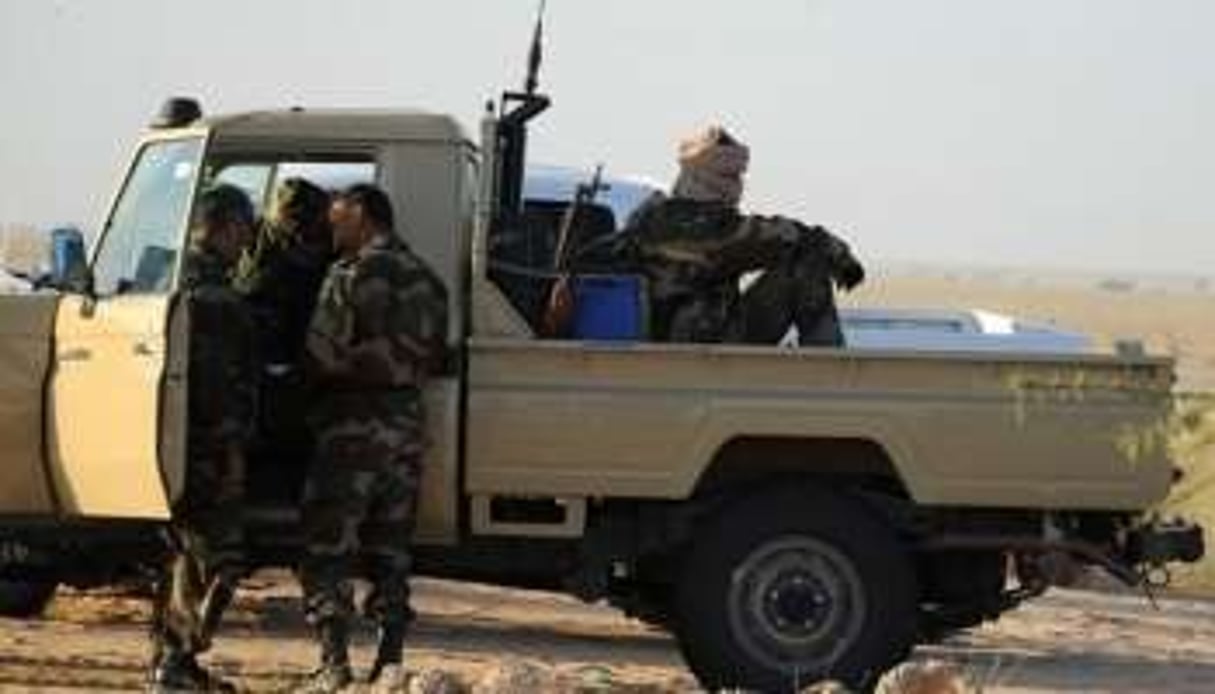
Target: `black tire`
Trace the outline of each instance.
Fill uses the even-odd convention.
[[[994,619],[1012,605],[1005,596],[1007,560],[1002,551],[956,551],[935,553],[920,557],[918,572],[921,589],[920,641],[930,643],[940,642],[958,632],[981,624],[988,619]]]
[[[789,692],[823,679],[835,679],[856,690],[868,691],[884,671],[907,655],[916,638],[918,588],[912,562],[890,528],[856,499],[806,485],[757,492],[726,507],[699,531],[680,579],[676,596],[677,638],[685,660],[702,685],[709,690],[732,688]]]
[[[23,580],[13,579],[0,579],[0,616],[12,618],[28,618],[40,616],[43,612],[53,597],[58,585],[52,581]]]

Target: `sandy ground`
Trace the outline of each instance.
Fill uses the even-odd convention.
[[[999,620],[945,644],[921,648],[915,657],[947,659],[960,665],[989,692],[1215,692],[1215,602],[1165,599],[1157,612],[1141,596],[1069,591],[1055,591]],[[696,690],[670,638],[607,608],[584,605],[562,596],[455,583],[419,580],[416,605],[422,615],[410,647],[410,668],[441,668],[472,684],[506,660],[534,665],[580,691],[664,692]],[[112,592],[66,593],[57,599],[46,619],[31,621],[0,620],[0,691],[139,691],[147,652],[145,600]],[[294,585],[285,575],[258,576],[242,595],[210,662],[249,691],[284,691],[311,666],[315,652],[298,612]],[[372,650],[372,635],[365,631],[356,642],[356,664],[365,667]]]

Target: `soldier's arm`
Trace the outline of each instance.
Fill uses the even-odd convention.
[[[346,380],[351,369],[350,351],[354,345],[353,338],[354,317],[350,303],[350,279],[341,272],[331,271],[323,285],[309,328],[306,339],[304,367],[309,380],[319,386],[340,386]]]
[[[246,248],[241,254],[232,273],[232,287],[243,296],[250,296],[256,294],[260,289],[258,266],[258,258],[260,254],[260,244],[251,248]]]
[[[438,279],[428,274],[423,280],[426,286],[420,286],[405,299],[401,308],[405,329],[401,335],[407,339],[403,347],[412,350],[414,360],[430,375],[439,373],[444,366],[447,348],[446,341],[449,326],[448,305],[446,290]]]
[[[840,287],[846,290],[851,290],[863,282],[865,277],[864,267],[856,257],[849,244],[842,239],[821,226],[808,226],[799,223],[804,245],[813,252],[821,253],[827,258],[834,282]]]
[[[435,279],[421,267],[414,268],[390,280],[386,273],[378,272],[374,263],[369,265],[356,274],[351,290],[351,302],[354,314],[354,341],[348,353],[351,376],[364,382],[397,384],[417,382],[438,369],[442,362],[447,328],[447,310],[445,292]]]
[[[190,371],[190,388],[191,424],[209,430],[211,437],[238,442],[248,439],[252,432],[256,415],[257,381],[251,322],[238,297],[229,290],[208,288],[194,293],[191,299],[191,319],[192,325]]]
[[[225,406],[222,385],[226,379],[226,355],[223,349],[223,316],[211,288],[195,288],[189,294],[191,331],[189,357],[189,377],[190,420],[191,426],[213,431],[222,424]]]
[[[602,243],[608,244],[608,254],[612,260],[611,271],[621,273],[638,273],[642,268],[641,254],[639,248],[641,238],[650,223],[654,208],[667,199],[666,195],[660,192],[655,192],[648,197],[631,212],[624,224],[618,231],[603,239]]]
[[[721,240],[714,252],[715,263],[724,273],[735,274],[772,267],[787,258],[796,249],[800,235],[799,224],[787,218],[756,215],[741,215],[732,232]]]
[[[348,353],[349,368],[353,377],[370,384],[390,384],[396,382],[400,374],[402,355],[397,352],[393,333],[394,322],[400,318],[394,315],[394,306],[397,302],[393,285],[387,278],[370,273],[360,273],[354,278],[351,301],[354,318],[354,331],[355,339]]]
[[[796,220],[779,216],[746,215],[741,217],[733,233],[724,239],[716,253],[717,264],[725,272],[733,274],[770,267],[798,254],[814,253],[826,258],[834,283],[848,291],[861,283],[865,277],[864,269],[847,243],[821,226],[809,226]]]
[[[254,435],[256,428],[254,424],[261,406],[260,400],[263,360],[255,320],[255,315],[245,303],[237,301],[234,307],[231,319],[236,326],[237,337],[234,341],[233,363],[235,372],[236,408],[246,425],[245,435],[250,438]]]

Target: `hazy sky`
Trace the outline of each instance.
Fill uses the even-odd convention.
[[[550,0],[543,82],[556,101],[533,135],[535,161],[586,166],[603,160],[610,171],[671,179],[678,137],[709,121],[723,121],[754,149],[746,206],[826,224],[849,238],[865,257],[882,260],[1215,274],[1215,40],[1215,2],[1196,0],[769,0],[743,3],[703,0]],[[411,106],[455,113],[473,133],[485,99],[520,83],[535,4],[532,0],[259,0],[0,0],[0,221],[78,220],[94,228],[137,131],[167,94],[197,94],[210,112],[291,106]]]

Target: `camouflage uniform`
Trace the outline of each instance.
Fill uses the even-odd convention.
[[[229,286],[230,266],[216,252],[194,245],[186,254],[182,282],[190,312],[191,330],[189,347],[188,454],[185,493],[174,509],[171,533],[175,548],[168,575],[159,592],[155,611],[154,634],[157,656],[191,657],[209,645],[210,636],[243,568],[242,504],[244,496],[244,448],[251,434],[256,409],[257,379],[253,323],[242,300]]]
[[[842,345],[832,286],[832,280],[850,288],[860,281],[864,273],[844,242],[820,227],[810,227],[789,218],[743,215],[730,203],[658,195],[652,197],[634,213],[622,235],[618,253],[626,265],[646,276],[649,285],[651,338],[659,341],[777,343],[792,324],[797,326],[803,344]],[[744,291],[738,287],[741,274],[759,270],[764,273]]]
[[[326,215],[330,198],[326,192],[301,178],[290,178],[278,188],[272,217],[262,225],[255,245],[240,259],[235,272],[234,285],[246,298],[255,319],[260,356],[267,368],[262,381],[259,434],[249,478],[250,491],[259,498],[294,504],[298,499],[299,485],[311,455],[312,439],[306,420],[307,398],[298,368],[302,356],[308,328],[322,283],[333,255],[331,233]]]
[[[656,193],[635,211],[625,229],[617,253],[627,268],[647,276],[650,291],[651,337],[659,341],[777,343],[794,324],[803,344],[840,345],[843,341],[834,303],[832,280],[849,290],[863,279],[863,270],[845,243],[820,227],[810,227],[788,218],[740,214],[737,207],[743,192],[743,177],[749,161],[749,149],[720,127],[712,126],[679,144],[680,171],[670,197]],[[764,271],[757,281],[743,291],[738,287],[742,273]]]
[[[299,362],[320,288],[332,258],[332,243],[326,215],[329,199],[327,193],[303,179],[293,178],[283,183],[276,197],[274,217],[262,226],[254,247],[242,257],[235,271],[234,287],[247,297],[257,322],[261,355],[266,364],[293,365]]]
[[[364,606],[366,613],[401,639],[412,615],[408,605],[409,541],[412,536],[425,440],[421,394],[428,375],[441,363],[447,327],[446,289],[428,266],[395,237],[383,232],[353,256],[335,261],[324,283],[307,342],[308,367],[318,394],[312,418],[317,435],[317,450],[305,489],[303,511],[306,553],[301,572],[307,618],[322,629],[332,627],[343,633],[355,610],[349,578],[361,557],[374,587]],[[382,640],[377,666],[394,657]],[[344,651],[333,656],[344,660]]]

